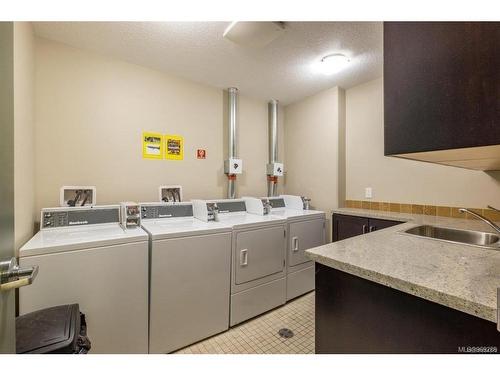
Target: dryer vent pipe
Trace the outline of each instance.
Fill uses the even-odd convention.
[[[268,148],[269,146],[268,155],[268,166],[271,166],[278,161],[278,100],[271,100],[268,104]],[[268,169],[267,180],[267,196],[277,196],[277,187],[278,177],[270,173]]]
[[[238,89],[236,88],[232,87],[228,89],[228,159],[232,159],[237,157],[236,137],[237,125],[237,109]],[[235,199],[235,194],[236,174],[227,174],[228,180],[228,187],[227,198],[231,199]]]

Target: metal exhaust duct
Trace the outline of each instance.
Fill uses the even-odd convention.
[[[271,100],[268,105],[268,127],[269,149],[269,164],[276,162],[278,157],[277,133],[278,113],[278,100]]]
[[[277,188],[278,176],[283,176],[283,165],[277,162],[278,158],[278,106],[279,102],[276,100],[271,100],[268,104],[268,148],[269,146],[268,154],[267,177],[267,196],[277,196]]]
[[[238,89],[233,87],[227,89],[228,93],[228,159],[225,166],[225,172],[228,178],[228,185],[227,198],[231,199],[235,199],[235,191],[236,175],[231,168],[232,161],[237,157],[236,135],[237,127],[237,105]]]
[[[228,158],[236,158],[236,126],[237,102],[238,88],[228,88],[228,102],[229,100],[228,109],[228,114],[229,118],[228,125],[229,123],[228,144]]]

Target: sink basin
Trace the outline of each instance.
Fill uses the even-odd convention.
[[[413,227],[401,233],[403,233],[421,237],[444,241],[448,242],[464,244],[483,247],[500,249],[500,237],[496,234],[485,232],[438,227],[427,225],[420,225],[422,226]]]

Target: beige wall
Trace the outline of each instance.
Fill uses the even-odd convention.
[[[98,205],[126,200],[153,201],[158,200],[158,186],[166,184],[179,184],[183,186],[184,199],[224,197],[226,187],[226,178],[223,173],[223,166],[225,143],[223,139],[223,91],[146,68],[37,38],[36,43],[36,84],[35,88],[36,108],[36,206],[38,211],[43,207],[59,205],[59,188],[64,185],[96,185]],[[265,165],[267,158],[267,102],[239,96],[239,157],[243,159],[244,173],[238,180],[237,194],[260,195],[266,192]],[[143,160],[141,154],[141,131],[154,131],[185,136],[185,156],[183,161]],[[206,148],[207,160],[196,160],[195,155],[196,148]]]
[[[15,246],[17,251],[34,233],[35,208],[34,145],[34,69],[35,65],[34,56],[34,38],[31,24],[27,22],[14,22],[14,169],[14,185],[15,191],[14,195],[15,209]]]
[[[473,207],[482,208],[489,204],[500,206],[500,171],[488,173],[395,158],[384,156],[383,113],[383,79],[376,80],[357,86],[346,91],[346,199],[363,200],[365,187],[373,187],[373,200],[377,201]]]
[[[337,207],[344,199],[344,190],[343,145],[344,113],[343,109],[344,91],[335,87],[285,107],[285,136],[286,158],[285,162],[286,178],[286,194],[305,195],[312,199],[312,205],[317,208],[328,212]]]

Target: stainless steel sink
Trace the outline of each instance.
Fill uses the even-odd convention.
[[[449,242],[464,244],[495,249],[500,250],[500,237],[493,233],[484,232],[467,230],[463,230],[432,226],[428,225],[423,225],[411,228],[401,233],[427,238]]]

